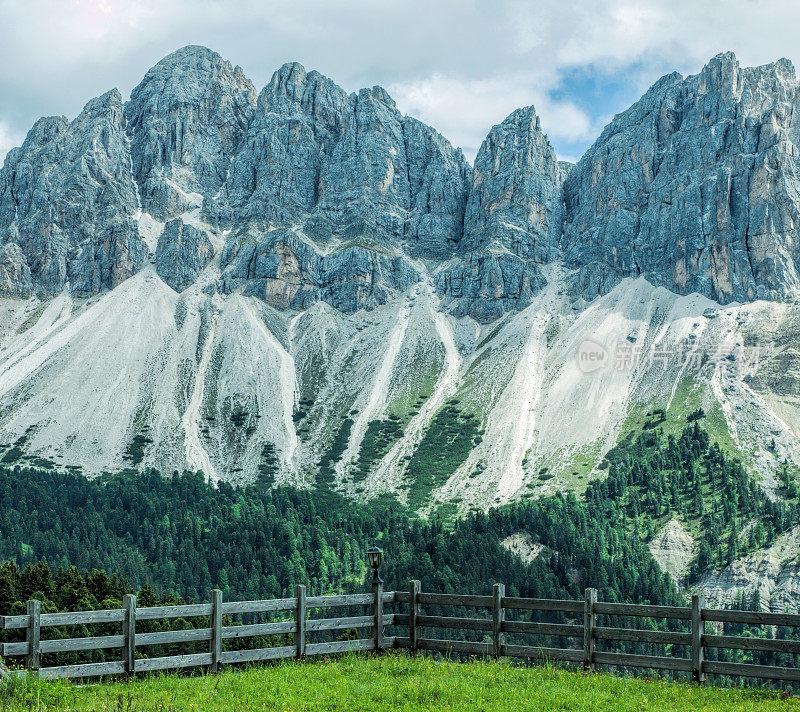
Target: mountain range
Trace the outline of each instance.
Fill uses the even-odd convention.
[[[201,470],[211,480],[329,486],[360,499],[390,491],[424,512],[440,504],[484,508],[532,494],[581,489],[601,472],[604,455],[626,431],[666,413],[680,423],[702,408],[713,435],[744,460],[768,491],[775,491],[778,464],[800,462],[800,278],[800,89],[790,61],[744,69],[731,53],[716,55],[696,76],[667,75],[612,121],[576,165],[558,160],[533,106],[518,109],[490,130],[473,164],[431,127],[401,113],[381,86],[349,94],[328,78],[295,63],[282,66],[259,93],[242,71],[209,49],[190,45],[166,57],[147,72],[126,103],[116,89],[88,102],[77,118],[42,117],[0,168],[0,428],[7,459],[95,474],[130,467]]]

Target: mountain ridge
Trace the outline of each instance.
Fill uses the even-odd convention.
[[[743,70],[731,54],[717,55],[697,76],[663,76],[633,107],[617,115],[576,166],[559,161],[532,106],[518,109],[492,128],[472,165],[433,128],[402,114],[380,86],[348,94],[329,79],[294,62],[282,66],[259,93],[239,69],[206,48],[191,46],[169,55],[150,69],[125,104],[116,89],[92,100],[74,120],[42,118],[0,169],[0,428],[7,446],[56,466],[79,465],[89,474],[126,467],[202,470],[211,480],[252,481],[260,477],[306,486],[332,486],[356,498],[389,491],[429,509],[442,501],[483,508],[534,493],[582,488],[601,474],[601,459],[644,407],[672,407],[679,419],[701,406],[714,417],[718,433],[772,492],[779,462],[800,462],[800,354],[794,346],[800,190],[794,107],[800,100],[796,78],[788,61]],[[606,351],[608,362],[586,374],[579,357],[589,341]],[[761,362],[747,357],[755,345],[764,351]]]

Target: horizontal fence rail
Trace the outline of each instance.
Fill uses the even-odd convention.
[[[380,581],[373,584],[371,593],[327,596],[306,596],[305,586],[296,586],[293,598],[223,603],[221,590],[213,590],[209,603],[137,608],[135,596],[125,596],[121,609],[42,614],[39,601],[29,601],[25,615],[0,616],[0,631],[24,631],[24,641],[0,643],[0,657],[9,658],[23,656],[25,669],[46,678],[79,678],[205,667],[216,673],[222,665],[395,648],[407,650],[413,657],[421,651],[566,662],[591,670],[601,665],[628,668],[648,668],[689,673],[697,683],[710,674],[800,682],[800,668],[706,660],[707,650],[716,649],[800,655],[800,641],[722,634],[723,623],[773,627],[800,627],[799,614],[707,609],[699,596],[694,596],[690,607],[598,602],[595,589],[586,589],[584,600],[553,600],[506,596],[503,584],[495,584],[492,596],[422,592],[420,581],[411,581],[408,591],[385,592]],[[42,667],[41,655],[111,650],[114,660]],[[648,655],[600,649],[611,642],[676,646],[683,655]],[[137,631],[138,622],[208,618],[207,626],[179,630]],[[148,646],[192,643],[207,646],[206,651],[158,657],[143,657]],[[672,621],[686,630],[656,630],[618,625],[620,618]],[[119,632],[68,638],[70,626],[116,626]],[[458,640],[422,635],[431,630],[476,632],[482,640]],[[544,636],[558,640],[563,647],[539,646],[506,640],[515,636]],[[423,606],[478,609],[478,615],[428,615]],[[241,648],[242,641],[265,636],[283,636],[284,644],[266,647]],[[276,621],[234,624],[230,616],[273,614],[285,619]],[[369,606],[369,614],[336,616],[330,609]],[[319,642],[307,640],[310,634],[342,635],[346,630],[348,639]],[[42,629],[67,629],[66,637],[42,639]],[[514,616],[527,613],[557,620],[508,620],[509,612]],[[384,604],[399,606],[399,612],[384,613]],[[369,637],[353,638],[354,631],[369,630]],[[610,625],[598,625],[598,615],[612,621]],[[240,649],[225,649],[225,641],[240,645]],[[402,634],[384,636],[387,626]],[[325,617],[309,618],[309,610],[315,611]],[[0,677],[9,674],[0,660]]]
[[[375,584],[372,593],[307,597],[305,586],[296,586],[294,598],[223,603],[221,590],[212,591],[210,603],[137,608],[135,596],[125,596],[121,609],[42,614],[39,601],[29,601],[26,615],[0,616],[0,631],[24,631],[25,641],[0,643],[0,655],[4,658],[24,656],[24,669],[45,678],[83,678],[204,667],[216,672],[222,665],[359,651],[394,648],[394,638],[383,636],[383,628],[394,625],[394,614],[383,614],[383,604],[394,603],[395,593],[383,591],[383,584]],[[118,660],[41,667],[41,656],[48,654],[117,650]],[[41,639],[41,629],[69,629],[75,626],[114,624],[121,627],[119,634]],[[137,631],[137,622],[208,618],[208,627],[150,632]],[[250,649],[223,650],[223,641],[241,641],[252,637],[292,635],[292,644]],[[136,656],[149,646],[182,644],[201,643],[208,645],[208,652],[154,657]],[[284,614],[287,620],[252,624],[224,625],[223,616],[267,613]],[[308,633],[356,631],[360,629],[371,629],[371,637],[323,642],[307,642]],[[334,610],[326,618],[308,619],[308,609],[328,612],[333,608],[371,606],[371,614],[336,616]],[[0,678],[10,673],[0,661]]]

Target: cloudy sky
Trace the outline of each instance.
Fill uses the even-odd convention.
[[[243,68],[258,89],[266,83],[273,71],[285,61],[298,61],[331,77],[348,91],[380,83],[394,96],[400,109],[434,126],[472,159],[488,129],[517,107],[534,103],[560,158],[576,160],[613,114],[629,106],[658,77],[673,70],[693,74],[715,53],[732,49],[743,64],[761,64],[784,56],[800,62],[800,4],[783,0],[459,0],[258,0],[0,0],[0,162],[10,148],[20,144],[32,123],[42,115],[63,114],[72,119],[88,99],[116,86],[126,97],[150,66],[172,50],[187,44],[204,44]]]

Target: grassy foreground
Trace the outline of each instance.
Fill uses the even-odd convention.
[[[329,710],[392,710],[502,712],[566,710],[619,711],[701,710],[744,711],[800,710],[800,700],[763,692],[726,689],[655,680],[619,678],[604,674],[588,675],[543,667],[522,667],[503,662],[476,661],[463,663],[420,658],[415,661],[402,654],[388,654],[379,658],[356,656],[310,663],[285,662],[271,667],[231,670],[215,676],[209,675],[190,677],[158,676],[127,682],[80,686],[63,681],[45,682],[13,682],[13,688],[0,686],[0,710],[112,710],[176,712],[254,710],[298,711]]]

